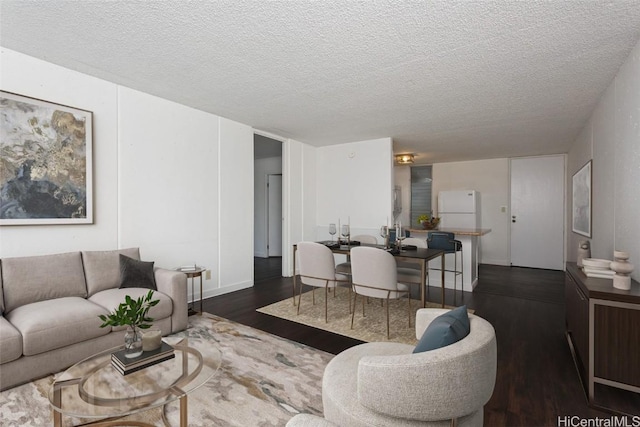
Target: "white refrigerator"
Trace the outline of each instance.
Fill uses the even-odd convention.
[[[440,227],[444,229],[448,228],[465,229],[480,228],[480,216],[479,193],[474,190],[464,190],[462,191],[441,191],[438,195],[438,215],[440,218]]]

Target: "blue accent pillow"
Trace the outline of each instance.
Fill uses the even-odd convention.
[[[470,324],[466,304],[452,310],[437,317],[429,324],[415,348],[413,353],[423,352],[444,347],[454,343],[462,339],[468,335],[470,331]]]

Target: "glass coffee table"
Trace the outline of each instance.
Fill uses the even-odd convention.
[[[127,425],[150,426],[150,424],[135,421],[125,422],[117,420],[123,417],[162,406],[162,418],[165,425],[169,425],[163,408],[171,402],[180,401],[180,427],[188,426],[187,395],[206,383],[218,370],[221,364],[221,353],[210,341],[194,338],[166,337],[162,339],[175,348],[175,358],[171,359],[124,376],[111,366],[111,353],[122,348],[114,348],[94,355],[74,365],[56,377],[49,393],[49,399],[53,409],[54,427],[62,427],[62,416],[76,417],[86,419],[97,419],[90,425],[104,426]]]

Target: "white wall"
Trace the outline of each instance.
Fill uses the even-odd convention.
[[[0,226],[0,257],[38,255],[59,252],[74,251],[80,248],[88,250],[103,250],[118,247],[118,175],[117,158],[118,154],[117,133],[117,85],[63,68],[19,53],[5,48],[0,48],[0,89],[18,94],[66,105],[93,112],[93,170],[94,192],[94,225],[18,226]]]
[[[480,256],[479,263],[502,265],[510,265],[509,246],[509,211],[501,212],[501,207],[509,205],[509,159],[496,159],[433,164],[433,196],[432,205],[437,213],[437,196],[440,191],[449,190],[475,190],[480,193],[481,217],[481,228],[491,228],[491,232],[479,238],[480,246]]]
[[[379,139],[335,145],[317,148],[317,233],[315,238],[322,240],[329,239],[328,228],[329,223],[346,223],[350,219],[352,234],[372,234],[377,236],[381,225],[385,224],[388,218],[392,219],[393,166],[392,143],[390,138]]]
[[[268,234],[267,189],[267,176],[270,174],[282,174],[282,156],[268,158],[259,159],[255,159],[254,194],[255,211],[254,214],[254,225],[255,229],[254,236],[254,256],[268,258],[267,242],[268,244]]]
[[[159,267],[171,268],[190,262],[199,262],[212,271],[212,279],[204,281],[205,297],[249,286],[253,284],[253,131],[251,127],[63,68],[5,48],[0,48],[1,89],[86,110],[93,111],[94,199],[94,225],[18,226],[0,226],[0,257],[25,256],[83,250],[106,250],[139,245],[143,259],[155,261]],[[301,182],[301,171],[295,171],[288,179]]]
[[[119,226],[119,241],[121,247],[140,247],[143,258],[155,261],[157,265],[170,268],[195,263],[211,270],[214,280],[205,280],[203,289],[208,290],[217,287],[218,256],[217,197],[217,170],[210,165],[218,163],[218,117],[163,99],[123,87],[118,87],[118,137],[119,145],[118,176],[119,198],[118,210]]]
[[[590,118],[571,148],[568,156],[567,199],[568,260],[575,262],[578,242],[582,240],[591,240],[593,258],[613,259],[613,249],[630,251],[630,261],[635,267],[632,277],[636,280],[640,280],[640,190],[640,42],[633,50],[608,88],[603,94]],[[588,239],[571,231],[571,202],[572,177],[588,160],[592,160],[592,238]]]
[[[316,209],[316,148],[288,138],[283,144],[283,211],[284,221],[282,267],[283,275],[289,277],[293,275],[293,245],[300,241],[315,239]]]
[[[253,265],[253,243],[254,229],[253,225],[254,205],[253,187],[254,183],[254,165],[253,154],[254,134],[252,128],[243,124],[226,119],[220,117],[218,168],[219,177],[218,188],[219,266],[219,285],[226,288],[221,293],[252,286],[254,270]]]

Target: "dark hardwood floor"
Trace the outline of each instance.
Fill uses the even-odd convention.
[[[565,336],[564,283],[564,272],[481,265],[478,286],[473,293],[446,291],[444,303],[458,305],[464,303],[478,315],[489,321],[495,327],[498,347],[498,365],[496,385],[492,398],[485,407],[485,426],[558,426],[558,417],[608,418],[612,415],[588,407]],[[259,313],[255,309],[291,296],[293,279],[279,277],[257,281],[254,287],[205,300],[204,311],[289,339],[335,354],[361,342],[356,340]],[[432,288],[429,297],[430,301],[440,302],[440,289]]]
[[[254,257],[254,282],[259,282],[268,279],[278,278],[282,277],[282,257],[270,257],[268,258]]]

